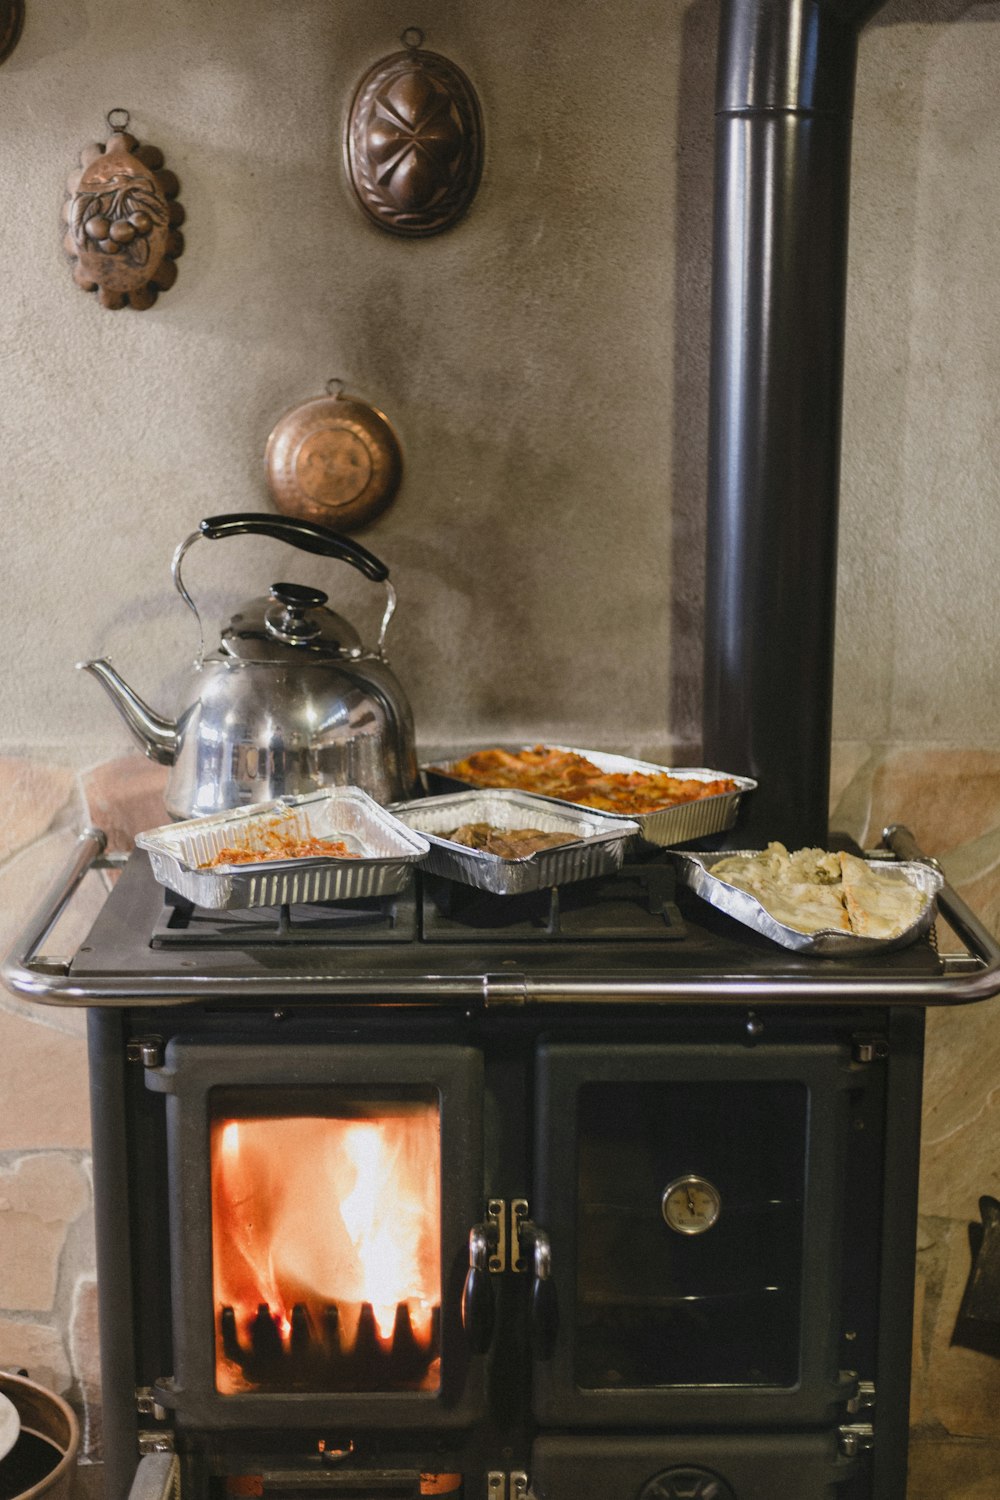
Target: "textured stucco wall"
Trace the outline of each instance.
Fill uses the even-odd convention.
[[[389,562],[402,599],[393,660],[411,692],[424,745],[549,733],[612,747],[697,742],[715,11],[713,0],[489,4],[479,0],[293,0],[277,5],[256,0],[29,0],[24,39],[0,73],[0,396],[8,659],[0,747],[89,760],[127,742],[106,698],[71,666],[80,655],[108,653],[158,708],[169,710],[195,634],[168,578],[172,547],[206,514],[268,507],[261,462],[267,433],[280,413],[336,376],[387,411],[400,433],[407,468],[399,501],[362,538]],[[840,737],[994,742],[1000,710],[993,607],[1000,540],[994,524],[1000,301],[991,269],[1000,191],[1000,21],[995,7],[891,3],[863,40],[859,87],[845,424],[844,511],[836,725]],[[482,98],[488,147],[483,184],[466,222],[442,237],[408,244],[371,227],[350,198],[340,161],[343,119],[358,78],[413,23],[468,72]],[[105,111],[120,104],[181,178],[187,246],[177,284],[150,313],[107,313],[73,285],[59,245],[63,184],[85,142],[105,136]],[[288,573],[321,584],[372,629],[377,608],[353,573],[253,540],[196,549],[189,576],[212,612]]]
[[[995,254],[1000,208],[1000,7],[943,0],[891,0],[862,37],[855,127],[844,419],[840,611],[835,728],[837,735],[916,741],[933,738],[988,747],[997,743],[1000,724],[1000,637],[997,626],[1000,531],[997,520],[1000,485],[1000,297]]]

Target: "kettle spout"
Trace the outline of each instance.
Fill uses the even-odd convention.
[[[148,757],[160,763],[169,765],[174,763],[179,745],[179,734],[177,724],[156,714],[123,680],[106,658],[77,662],[77,669],[87,671],[97,678],[109,695],[122,718],[140,744]]]

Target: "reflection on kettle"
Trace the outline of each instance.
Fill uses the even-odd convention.
[[[366,651],[354,627],[330,609],[324,592],[292,583],[273,583],[269,596],[248,601],[233,616],[214,651],[199,651],[181,714],[173,721],[153,711],[125,682],[105,658],[77,663],[98,678],[149,758],[172,766],[166,792],[166,808],[175,819],[199,816],[334,785],[357,785],[382,804],[410,796],[417,781],[413,718],[406,696],[385,660],[384,639],[396,602],[387,567],[359,544],[316,523],[264,514],[239,514],[206,520],[177,548],[171,569],[176,587],[201,624],[200,616],[182,581],[181,563],[192,542],[254,533],[275,537],[299,548],[350,563],[372,581],[386,584],[387,600],[376,647]]]

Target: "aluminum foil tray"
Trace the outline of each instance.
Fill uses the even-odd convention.
[[[401,890],[411,867],[428,853],[428,843],[397,820],[362,790],[352,787],[332,787],[320,791],[166,825],[137,835],[136,844],[148,852],[154,876],[161,884],[203,908],[215,910],[331,901],[380,896]],[[254,828],[271,823],[276,816],[289,818],[289,829],[299,835],[342,839],[359,858],[312,857],[206,869],[199,868],[227,845],[252,841]]]
[[[431,848],[423,866],[433,873],[501,895],[519,894],[604,874],[621,868],[626,847],[638,834],[637,822],[512,789],[477,789],[393,804],[391,810],[400,820],[425,838]],[[450,841],[445,834],[468,822],[485,822],[502,829],[533,827],[547,833],[565,833],[571,843],[539,851],[520,859],[507,859]]]
[[[668,847],[693,841],[733,827],[741,797],[757,787],[756,780],[706,768],[680,768],[668,767],[614,754],[553,744],[554,749],[584,756],[603,771],[614,773],[665,773],[674,777],[711,781],[727,776],[736,783],[735,791],[716,794],[690,802],[645,813],[626,814],[602,813],[604,817],[626,818],[639,826],[641,839],[652,845]],[[454,774],[454,767],[465,756],[460,756],[454,761],[422,766],[429,790],[443,789],[472,785]],[[561,806],[583,806],[552,797],[543,799]],[[529,744],[518,749],[532,749]]]
[[[803,954],[833,958],[854,958],[866,954],[883,954],[909,945],[930,929],[934,921],[936,896],[943,884],[943,876],[927,864],[898,862],[890,858],[865,857],[889,878],[908,881],[924,894],[925,902],[919,918],[894,939],[879,939],[831,929],[807,934],[783,924],[770,914],[754,896],[712,875],[712,866],[724,859],[740,855],[750,857],[759,851],[729,850],[710,854],[676,853],[680,875],[685,884],[712,905],[784,947]]]

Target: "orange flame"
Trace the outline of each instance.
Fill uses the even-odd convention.
[[[431,1354],[435,1310],[440,1306],[440,1124],[436,1104],[393,1101],[352,1110],[351,1118],[300,1116],[226,1118],[213,1121],[211,1132],[214,1302],[217,1320],[221,1307],[233,1307],[239,1334],[246,1335],[261,1303],[266,1303],[286,1345],[290,1334],[292,1308],[304,1304],[315,1327],[322,1327],[326,1309],[335,1305],[341,1353],[353,1351],[363,1304],[371,1304],[380,1345],[389,1350],[399,1305],[405,1304],[415,1343]],[[217,1352],[217,1386],[224,1394],[248,1389],[242,1370],[223,1354],[220,1334]],[[437,1384],[436,1360],[420,1383],[423,1388]]]

